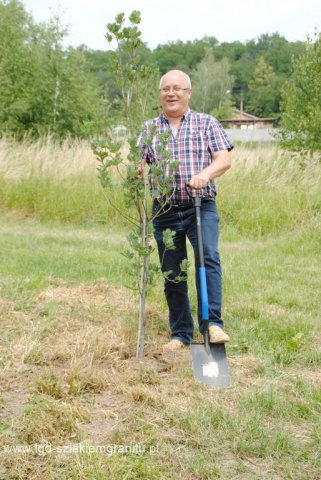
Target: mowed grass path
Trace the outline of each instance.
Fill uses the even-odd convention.
[[[258,239],[242,237],[227,226],[223,227],[220,245],[224,276],[224,317],[231,340],[228,349],[232,383],[229,389],[211,390],[195,382],[191,368],[191,357],[188,350],[171,357],[161,355],[161,345],[169,336],[160,278],[149,294],[145,360],[140,365],[135,359],[137,304],[131,292],[123,286],[129,283],[126,260],[120,253],[126,242],[126,232],[105,227],[96,228],[46,225],[30,220],[0,222],[1,351],[1,447],[0,478],[17,479],[227,479],[294,479],[319,480],[321,468],[320,454],[321,438],[320,312],[321,228],[316,216],[287,233]],[[111,453],[88,448],[78,452],[64,453],[56,447],[80,444],[87,446],[116,446]],[[8,446],[32,446],[30,451],[7,452]],[[124,452],[119,447],[141,444],[141,450]],[[42,454],[35,451],[35,444],[53,448]],[[195,312],[192,266],[190,276],[192,304]]]

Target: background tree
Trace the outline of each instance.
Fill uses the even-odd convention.
[[[191,107],[196,110],[206,113],[212,113],[219,118],[228,116],[232,106],[229,93],[232,89],[234,78],[229,74],[230,66],[229,61],[225,58],[219,61],[215,61],[212,49],[207,48],[204,59],[198,64],[195,72],[192,72],[192,80],[193,94],[191,98]]]
[[[56,121],[56,131],[58,136],[61,137],[67,132],[73,136],[81,137],[85,138],[97,131],[101,131],[101,127],[104,121],[103,105],[99,100],[97,93],[97,83],[89,71],[86,59],[81,52],[73,48],[69,48],[65,54],[60,80],[60,95],[57,107],[59,115]]]
[[[260,35],[257,41],[257,56],[263,56],[266,63],[272,67],[276,75],[283,79],[290,75],[292,71],[292,57],[293,55],[297,56],[303,53],[304,42],[289,42],[282,36],[277,33],[265,34]]]
[[[54,16],[47,24],[37,26],[37,35],[32,46],[33,70],[33,80],[31,86],[31,107],[30,111],[32,115],[30,128],[40,134],[51,132],[58,137],[63,137],[67,133],[72,136],[85,137],[91,134],[100,123],[99,116],[99,98],[97,92],[98,88],[96,80],[89,71],[85,55],[79,50],[71,48],[63,50],[62,42],[67,32],[58,16]]]
[[[249,83],[248,89],[249,101],[246,108],[248,112],[262,117],[274,115],[278,110],[279,99],[280,95],[279,90],[280,88],[273,68],[265,62],[265,61],[262,55],[258,61],[252,79]]]
[[[293,61],[293,73],[290,79],[286,83],[282,91],[281,113],[282,114],[279,133],[279,138],[283,147],[296,151],[321,152],[321,137],[320,133],[321,117],[321,90],[320,86],[321,76],[321,34],[316,31],[314,40],[308,37],[304,53]]]
[[[34,137],[50,132],[58,137],[69,135],[87,137],[95,131],[102,132],[114,125],[129,123],[119,79],[113,68],[115,51],[93,51],[83,45],[76,49],[62,47],[66,32],[58,14],[45,24],[37,24],[26,11],[22,2],[18,0],[0,0],[0,134],[6,132],[20,137],[29,131]],[[159,107],[156,89],[146,95],[146,88],[158,81],[158,75],[153,73],[158,69],[161,75],[172,68],[180,68],[192,76],[194,87],[193,102],[201,103],[199,109],[211,112],[220,118],[228,116],[231,104],[240,105],[241,91],[245,110],[260,116],[279,114],[279,88],[290,76],[292,67],[291,58],[302,54],[305,48],[304,42],[289,42],[277,33],[261,35],[258,39],[252,39],[246,42],[221,43],[213,36],[186,42],[180,41],[167,43],[151,50],[141,40],[136,52],[145,71],[145,79],[140,76],[140,85],[134,81],[136,92],[129,83],[125,89],[133,99],[133,121],[138,124],[142,117],[154,117]],[[197,79],[197,70],[204,58],[207,48],[211,50],[216,66],[220,65],[220,74],[225,69],[234,79],[233,88],[222,88],[233,91],[229,97],[223,97],[221,101],[208,99],[210,106],[202,100],[201,83]],[[271,81],[271,67],[274,72],[273,89],[270,82],[261,83],[266,72]],[[128,62],[128,53],[123,49],[123,61]],[[206,83],[206,92],[211,87]],[[264,59],[264,69],[260,57]]]
[[[30,104],[30,91],[29,86],[31,82],[33,65],[30,56],[30,45],[31,37],[34,27],[32,19],[26,12],[23,6],[19,1],[13,0],[7,2],[1,1],[0,4],[0,128],[2,132],[18,132],[24,129],[24,124],[28,120]]]
[[[16,0],[0,1],[0,132],[13,133],[21,137],[25,132],[30,132],[35,136],[50,132],[59,137],[70,135],[83,137],[88,136],[99,123],[99,98],[96,92],[96,80],[90,72],[84,54],[74,49],[63,50],[62,41],[68,31],[61,25],[60,17],[56,16],[46,24],[36,24],[26,12],[22,3]]]
[[[280,92],[280,87],[285,79],[289,77],[292,70],[291,60],[292,56],[298,56],[304,50],[304,42],[289,42],[277,33],[271,34],[263,34],[256,40],[252,39],[244,43],[239,42],[223,43],[217,46],[214,50],[215,59],[229,58],[231,65],[230,73],[235,77],[234,87],[232,93],[232,97],[236,105],[240,105],[241,97],[242,96],[245,110],[248,111],[248,106],[251,99],[251,93],[249,90],[249,84],[254,76],[254,71],[257,65],[259,57],[263,57],[267,65],[273,67],[277,83],[277,91]],[[279,99],[275,103],[275,108],[274,113],[279,113]],[[253,110],[252,113],[260,116],[261,105],[258,111]],[[266,94],[266,90],[261,93]],[[262,100],[262,104],[266,100]]]
[[[196,66],[204,57],[206,48],[212,48],[218,44],[218,40],[214,37],[204,37],[202,40],[188,41],[184,43],[183,41],[169,42],[164,45],[159,45],[152,53],[152,57],[159,67],[161,75],[172,69],[180,69],[184,71],[189,75]]]

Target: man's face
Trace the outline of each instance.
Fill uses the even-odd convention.
[[[187,111],[191,94],[191,89],[189,86],[186,76],[182,73],[171,72],[163,77],[160,87],[160,91],[161,101],[163,109],[164,114],[169,117],[181,117]]]

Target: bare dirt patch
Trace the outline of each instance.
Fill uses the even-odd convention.
[[[92,285],[87,285],[81,284],[75,287],[60,286],[58,287],[51,286],[39,294],[36,300],[44,304],[54,301],[62,303],[69,305],[78,305],[80,304],[88,307],[95,306],[100,306],[108,304],[123,311],[133,308],[133,298],[130,292],[124,290],[110,285],[103,279]]]

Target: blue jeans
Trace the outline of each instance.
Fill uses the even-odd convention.
[[[155,239],[157,243],[162,272],[171,272],[164,282],[166,300],[169,308],[169,321],[172,338],[177,339],[188,345],[193,340],[194,325],[189,302],[187,281],[174,282],[175,277],[181,274],[180,264],[187,256],[186,238],[190,241],[194,251],[198,305],[198,318],[199,328],[202,333],[202,317],[199,276],[197,268],[199,264],[198,255],[195,209],[191,206],[180,210],[173,208],[167,212],[155,218],[153,222]],[[201,217],[203,244],[209,307],[209,325],[217,325],[223,328],[223,322],[221,316],[222,292],[222,281],[220,260],[218,251],[219,219],[215,201],[211,200],[201,204]],[[169,229],[176,232],[174,239],[175,250],[166,250],[163,241],[163,231]],[[154,201],[153,213],[157,212],[158,204]]]

